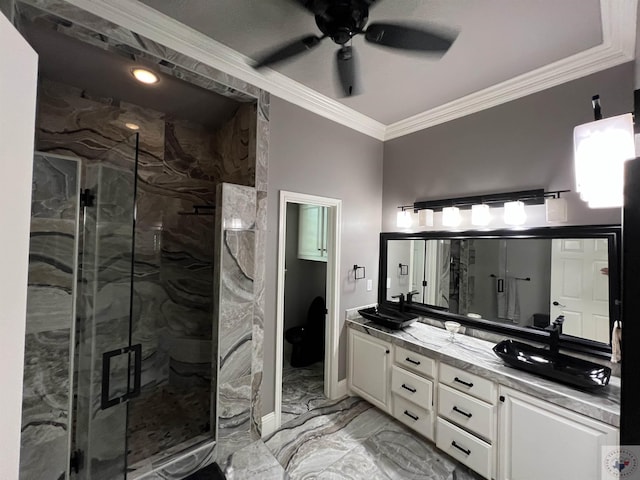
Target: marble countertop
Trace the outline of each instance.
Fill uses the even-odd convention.
[[[354,311],[347,315],[347,325],[351,328],[416,352],[470,372],[560,406],[614,426],[619,427],[620,417],[620,378],[612,376],[608,386],[594,393],[576,389],[566,385],[507,366],[491,351],[495,343],[473,337],[457,334],[455,343],[449,342],[449,333],[445,330],[418,321],[402,330],[391,330],[363,318]]]

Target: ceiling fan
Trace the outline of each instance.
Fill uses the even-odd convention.
[[[258,69],[266,66],[270,66],[303,53],[316,47],[326,38],[330,38],[340,47],[336,55],[336,68],[342,92],[347,97],[358,93],[357,76],[353,48],[349,43],[354,36],[363,34],[366,41],[381,46],[404,50],[444,54],[451,46],[457,35],[437,33],[430,28],[404,25],[399,23],[389,23],[377,22],[367,25],[369,9],[377,0],[293,0],[314,15],[316,23],[323,35],[308,35],[289,42],[274,49],[257,59],[253,66]]]

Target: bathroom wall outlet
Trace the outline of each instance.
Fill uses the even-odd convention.
[[[367,291],[371,291],[373,288],[372,281],[371,279],[367,279]]]
[[[391,279],[389,278],[387,278],[386,284],[386,288],[389,289],[390,289],[391,285]]]

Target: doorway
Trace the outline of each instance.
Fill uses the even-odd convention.
[[[341,200],[285,191],[281,191],[279,206],[278,267],[277,273],[275,400],[275,415],[273,429],[304,412],[291,406],[302,403],[308,406],[305,411],[323,402],[321,398],[330,399],[337,398],[340,394],[338,386],[338,366],[339,272],[341,225]],[[301,397],[311,401],[300,402]]]

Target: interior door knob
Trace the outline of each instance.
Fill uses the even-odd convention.
[[[558,303],[560,302],[554,301],[553,300],[552,304],[557,307],[559,306],[560,307],[564,307],[562,308],[566,307],[565,305]]]

